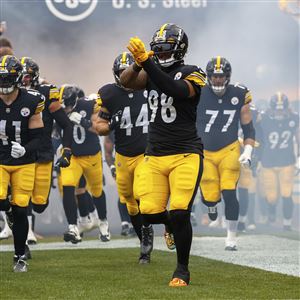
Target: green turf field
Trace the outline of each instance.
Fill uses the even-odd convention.
[[[268,272],[251,268],[239,266],[193,256],[190,263],[191,279],[191,285],[183,288],[171,288],[167,286],[171,277],[176,261],[175,253],[166,252],[155,250],[152,256],[152,261],[150,265],[137,265],[138,249],[95,249],[91,250],[73,250],[33,251],[33,260],[29,260],[29,273],[12,273],[12,253],[0,252],[0,299],[116,299],[120,300],[127,299],[170,299],[174,300],[185,299],[300,299],[300,278]]]

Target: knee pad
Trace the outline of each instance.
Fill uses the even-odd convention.
[[[48,200],[47,203],[42,205],[32,204],[33,211],[35,211],[35,212],[40,214],[45,211],[45,210],[48,206],[49,202]]]
[[[139,210],[138,203],[127,202],[126,205],[128,213],[130,216],[134,216],[138,214],[139,212]]]
[[[234,221],[238,220],[239,212],[239,203],[237,199],[236,192],[236,190],[223,190],[222,193],[224,199],[225,205],[225,216],[227,220],[231,220]]]

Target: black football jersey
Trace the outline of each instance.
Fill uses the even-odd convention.
[[[59,101],[59,90],[54,85],[50,84],[44,84],[37,87],[37,89],[41,94],[45,96],[45,108],[43,111],[42,116],[44,124],[44,132],[41,144],[41,147],[38,152],[38,162],[43,162],[52,161],[54,156],[54,151],[52,145],[52,141],[51,136],[53,125],[53,117],[49,110],[49,105],[53,102]]]
[[[295,163],[294,139],[299,129],[299,115],[295,113],[290,113],[288,117],[282,120],[278,120],[273,118],[269,113],[262,113],[261,118],[262,138],[262,151],[261,160],[262,166],[267,168],[287,166]]]
[[[148,107],[150,116],[148,140],[146,154],[156,156],[172,155],[182,153],[195,153],[202,154],[202,143],[200,138],[197,133],[196,126],[196,119],[197,107],[200,97],[201,89],[205,84],[206,76],[204,72],[196,66],[180,64],[168,69],[168,74],[176,80],[182,79],[189,80],[196,90],[196,97],[187,98],[171,97],[162,92],[149,78],[147,83],[145,96],[148,98]]]
[[[73,125],[73,137],[71,149],[74,156],[81,156],[94,155],[100,151],[101,151],[100,141],[98,135],[86,129],[80,125]],[[79,99],[73,111],[73,112],[77,112],[81,114],[85,118],[89,120],[91,119],[92,115],[100,110],[100,105],[98,100],[92,100],[90,101],[82,99]]]
[[[240,113],[243,106],[251,101],[252,99],[250,91],[244,86],[237,84],[234,85],[230,84],[227,88],[225,94],[221,97],[216,95],[209,86],[204,87],[201,94],[200,103],[198,107],[197,122],[197,128],[204,145],[204,149],[210,151],[217,151],[238,140],[238,135],[240,120]]]
[[[0,95],[0,164],[7,165],[22,165],[36,162],[37,157],[36,153],[27,153],[22,157],[18,159],[11,157],[11,142],[14,141],[19,143],[24,147],[29,141],[29,127],[28,129],[29,120],[34,114],[39,113],[44,109],[45,98],[37,91],[20,88],[19,93],[15,101],[10,105],[6,105]]]
[[[108,84],[99,89],[99,94],[102,101],[102,106],[106,108],[110,113],[110,117],[119,111],[122,111],[122,115],[120,124],[114,131],[116,152],[122,155],[132,157],[139,155],[145,152],[148,131],[149,119],[148,113],[147,100],[144,96],[142,91],[127,91],[115,84]]]

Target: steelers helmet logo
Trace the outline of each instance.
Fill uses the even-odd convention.
[[[26,107],[23,107],[20,112],[23,117],[26,117],[30,115],[30,109]]]
[[[239,103],[239,99],[237,97],[233,97],[231,100],[231,104],[233,105],[237,105]]]
[[[296,123],[295,125],[295,120],[294,122],[293,120],[289,122],[289,127],[295,127]]]
[[[81,109],[80,114],[84,119],[87,115],[86,111],[82,110]]]
[[[181,79],[182,75],[182,74],[183,73],[179,72],[175,74],[174,79],[174,80],[178,80]]]

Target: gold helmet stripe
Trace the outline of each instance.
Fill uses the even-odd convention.
[[[163,35],[163,33],[165,29],[168,24],[167,22],[166,24],[165,24],[160,28],[159,33],[159,37],[162,37]]]
[[[66,86],[67,85],[62,85],[60,89],[59,96],[59,101],[62,105],[62,98],[64,90]]]
[[[126,56],[127,52],[123,52],[122,55],[122,59],[121,63],[124,64],[126,63]]]
[[[221,56],[217,56],[217,59],[216,70],[220,71],[218,70],[220,70],[221,62]]]
[[[7,60],[8,55],[4,55],[6,56],[3,56],[1,65],[1,69],[4,69],[6,60]]]
[[[278,104],[282,104],[283,103],[282,98],[282,93],[281,92],[277,92],[278,102]]]
[[[25,62],[25,59],[28,57],[23,57],[22,56],[21,61],[22,66]]]

